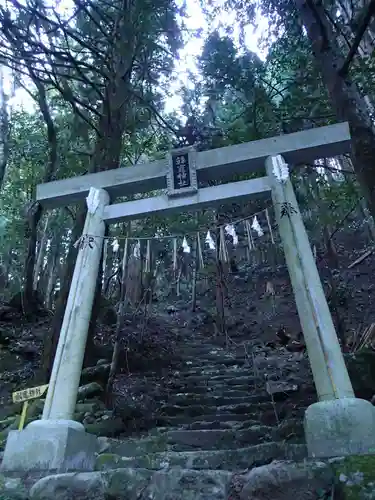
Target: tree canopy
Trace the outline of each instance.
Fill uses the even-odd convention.
[[[43,0],[11,0],[0,6],[0,183],[2,192],[0,207],[1,266],[5,295],[10,296],[22,289],[31,301],[34,293],[41,293],[48,307],[57,307],[54,293],[69,284],[76,252],[75,242],[82,230],[86,207],[78,205],[48,212],[35,203],[35,188],[38,183],[127,166],[136,169],[137,164],[164,157],[167,151],[192,132],[201,149],[215,148],[348,120],[353,138],[352,158],[324,159],[319,164],[298,166],[293,176],[300,202],[307,215],[313,211],[318,217],[306,219],[311,231],[317,235],[332,230],[352,208],[361,203],[360,217],[367,217],[366,201],[371,213],[375,213],[375,177],[372,166],[375,155],[374,108],[374,1],[348,2],[344,0],[285,0],[176,2],[172,0],[114,0],[73,0],[66,9],[60,3]],[[184,214],[168,219],[149,217],[130,226],[113,225],[111,235],[153,236],[157,232],[182,235],[215,218],[215,212],[208,211],[193,218]],[[34,106],[23,108],[17,104],[21,92]],[[262,32],[254,30],[259,22],[266,29]],[[192,46],[198,57],[188,57]]]

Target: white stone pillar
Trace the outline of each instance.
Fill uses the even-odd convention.
[[[87,201],[88,211],[78,254],[58,345],[55,357],[42,419],[32,422],[23,431],[11,431],[8,437],[0,470],[8,471],[32,471],[51,470],[61,473],[73,470],[82,471],[93,471],[95,464],[95,456],[97,449],[97,437],[86,432],[83,425],[72,420],[74,413],[86,344],[87,335],[96,286],[105,228],[103,217],[104,208],[110,202],[106,190],[91,188]],[[89,235],[96,236],[90,239]]]
[[[87,215],[80,245],[60,335],[55,357],[42,419],[69,420],[73,418],[86,345],[87,336],[96,286],[103,243],[103,238],[105,230],[105,224],[103,220],[103,213],[105,206],[109,204],[109,194],[102,189],[91,188],[87,200]],[[90,239],[90,235],[96,236]]]
[[[309,406],[305,412],[304,425],[306,443],[309,456],[323,458],[361,454],[373,454],[375,447],[375,410],[370,402],[355,397],[338,340],[307,235],[297,203],[293,188],[288,175],[280,182],[274,172],[280,172],[280,165],[286,165],[281,156],[266,159],[266,168],[271,184],[275,212],[293,288],[297,307],[309,357],[319,401]]]
[[[274,203],[276,218],[284,248],[285,257],[293,288],[298,312],[304,336],[319,401],[330,400],[341,398],[353,398],[354,394],[329,309],[304,225],[292,185],[288,177],[284,182],[280,182],[275,175],[275,168],[283,161],[282,157],[269,157],[266,161],[266,170],[271,182],[273,203]]]

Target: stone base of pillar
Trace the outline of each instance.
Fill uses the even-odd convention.
[[[82,424],[69,420],[40,420],[30,423],[23,431],[11,431],[8,436],[1,467],[2,472],[50,471],[60,473],[70,471],[93,471],[95,463],[95,454],[97,450],[97,440],[96,436],[86,433]]]
[[[375,409],[370,402],[356,398],[343,398],[315,403],[308,407],[305,413],[304,424],[306,442],[309,457],[329,458],[330,457],[363,454],[375,454]]]

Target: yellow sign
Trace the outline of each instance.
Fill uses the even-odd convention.
[[[48,384],[32,388],[30,388],[15,392],[12,395],[13,403],[17,403],[27,401],[31,399],[34,399],[43,396],[46,391],[48,388]]]
[[[18,430],[22,430],[24,426],[26,418],[28,406],[28,401],[42,396],[48,388],[48,384],[46,384],[41,386],[30,388],[15,392],[12,395],[13,402],[16,403],[23,402],[22,412],[21,415]]]

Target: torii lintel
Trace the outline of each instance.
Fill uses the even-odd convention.
[[[234,175],[242,175],[263,167],[267,156],[282,155],[288,163],[294,164],[305,162],[311,162],[319,158],[332,157],[350,151],[350,135],[348,123],[345,122],[255,141],[215,149],[196,153],[196,169],[198,181],[225,180]],[[106,189],[113,199],[120,196],[163,189],[167,187],[168,158],[149,163],[60,180],[38,185],[36,198],[43,206],[51,208],[68,205],[84,199],[88,194],[91,187]]]

